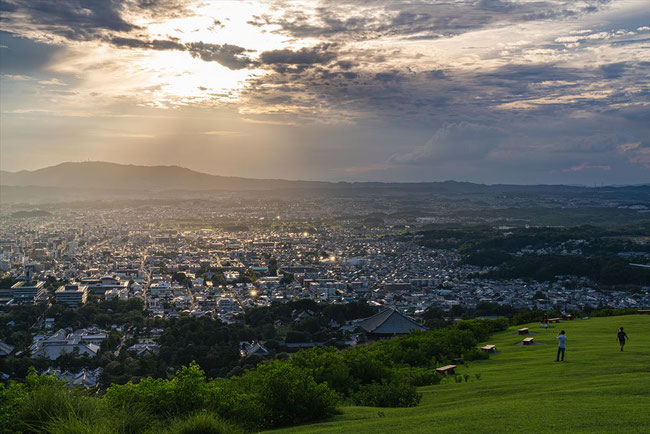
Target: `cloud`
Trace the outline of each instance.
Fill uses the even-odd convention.
[[[645,143],[639,142],[628,143],[622,144],[617,147],[618,152],[626,157],[630,163],[642,165],[642,166],[650,169],[650,143],[646,142]]]
[[[626,62],[618,62],[614,63],[606,64],[600,66],[599,68],[602,73],[604,78],[609,79],[618,78],[622,77],[624,73],[629,66]]]
[[[587,170],[591,170],[610,171],[612,166],[608,165],[597,165],[586,163],[582,163],[578,165],[563,169],[563,172],[581,172]]]
[[[444,2],[429,0],[415,2],[407,0],[388,1],[380,0],[355,1],[347,0],[324,0],[296,7],[282,0],[272,1],[272,12],[255,16],[248,24],[264,28],[268,27],[270,31],[298,38],[327,38],[340,40],[370,40],[388,36],[401,37],[407,39],[434,39],[447,35],[457,35],[495,25],[575,17],[596,12],[609,5],[609,0],[587,0],[579,2],[553,1],[527,2],[492,0],[464,1],[460,0]]]
[[[375,74],[374,76],[374,80],[381,82],[398,82],[402,80],[403,78],[399,71],[392,70],[394,71],[380,72]]]
[[[29,81],[34,79],[35,78],[26,75],[16,74],[4,74],[1,76],[5,79],[19,81]]]
[[[192,56],[200,58],[205,61],[210,62],[214,61],[230,69],[235,70],[251,67],[254,63],[248,55],[250,51],[243,47],[229,44],[213,44],[201,42],[196,42],[185,45]]]
[[[37,81],[39,84],[49,86],[67,86],[67,83],[64,82],[56,78],[51,78],[53,79]]]
[[[109,40],[112,45],[119,47],[141,49],[164,50],[178,50],[182,51],[186,49],[185,45],[172,40],[153,40],[151,41],[134,38],[120,37],[111,37]]]
[[[109,40],[111,44],[118,47],[136,49],[147,49],[163,51],[168,50],[183,51],[187,51],[194,57],[207,62],[216,62],[232,70],[237,70],[251,67],[257,64],[247,55],[251,51],[239,46],[228,44],[216,44],[201,42],[181,43],[176,40],[145,40],[136,38],[118,37],[111,37]]]
[[[59,0],[55,1],[43,0],[8,0],[3,3],[3,8],[6,13],[5,21],[19,26],[41,30],[73,40],[88,40],[97,38],[104,31],[128,32],[137,28],[122,17],[125,2],[117,0]]]
[[[244,133],[239,131],[219,130],[212,130],[208,131],[204,131],[199,134],[203,135],[214,136],[229,137],[233,137],[240,136],[244,135]]]
[[[188,14],[188,6],[192,3],[185,0],[136,0],[132,2],[137,9],[147,13],[151,16],[157,18],[161,17],[170,18],[182,16]]]
[[[46,1],[9,0],[2,3],[4,10],[0,27],[13,33],[0,33],[2,45],[3,106],[10,119],[28,118],[27,113],[61,117],[58,112],[90,117],[99,112],[121,113],[130,106],[218,111],[227,105],[244,125],[253,123],[251,143],[270,138],[253,136],[259,131],[305,133],[305,143],[315,142],[339,128],[365,132],[331,141],[346,158],[329,173],[368,174],[379,178],[400,172],[422,180],[431,174],[426,169],[500,172],[507,169],[526,178],[529,168],[575,180],[601,175],[637,176],[648,161],[648,90],[647,18],[638,15],[640,0],[618,5],[610,11],[607,1],[405,0],[270,0],[249,3],[243,18],[212,2],[171,0],[63,1],[58,12]],[[214,129],[211,123],[189,133],[194,141],[215,141],[208,136],[227,137],[238,135],[235,131]],[[360,159],[348,162],[348,155],[373,154],[374,165]],[[358,137],[372,136],[377,129],[387,133],[366,142]],[[609,171],[595,169],[610,165]]]
[[[394,168],[397,166],[393,165],[384,163],[373,163],[375,164],[370,164],[355,166],[348,166],[343,168],[342,171],[347,174],[354,174],[352,175],[364,174],[372,172],[377,172],[386,171]]]
[[[266,51],[261,53],[259,59],[261,64],[272,68],[277,71],[283,72],[290,71],[301,71],[313,65],[325,65],[336,59],[337,55],[334,50],[337,46],[334,44],[325,43],[314,46],[302,48],[297,50],[283,49]]]
[[[508,137],[506,131],[497,127],[472,123],[463,121],[458,123],[449,123],[439,128],[427,142],[422,146],[405,153],[395,153],[389,160],[394,163],[409,164],[422,164],[439,163],[451,160],[478,160],[484,158]]]
[[[283,126],[296,126],[297,124],[296,122],[284,120],[264,119],[257,119],[251,118],[243,117],[240,119],[244,122],[249,123],[266,125]]]

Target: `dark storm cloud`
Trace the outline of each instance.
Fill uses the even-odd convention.
[[[599,66],[604,78],[609,79],[622,77],[627,68],[629,67],[626,62],[618,62]]]
[[[249,50],[239,46],[228,44],[223,45],[200,42],[186,44],[187,49],[193,57],[198,57],[205,61],[210,62],[214,61],[233,70],[243,69],[252,66],[253,62],[248,55]]]
[[[335,51],[336,45],[324,43],[311,47],[302,48],[298,50],[284,49],[266,51],[261,53],[259,57],[260,63],[277,71],[285,72],[290,71],[292,72],[305,70],[307,68],[314,65],[325,65],[336,59],[337,55]]]
[[[182,51],[186,49],[185,45],[172,40],[156,40],[148,41],[135,38],[117,37],[113,37],[109,39],[111,44],[118,47],[160,50],[180,50]]]
[[[290,3],[280,2],[282,13],[256,16],[249,24],[260,27],[269,26],[278,26],[279,30],[272,31],[298,37],[343,38],[357,40],[372,39],[390,35],[403,37],[407,39],[433,39],[445,35],[458,34],[473,30],[480,29],[492,24],[501,24],[571,17],[598,11],[604,5],[610,2],[606,0],[589,0],[580,4],[572,1],[554,1],[520,2],[497,0],[459,1],[384,1],[380,0],[364,1],[322,0],[319,7],[308,13],[302,9],[292,8]]]
[[[254,107],[271,102],[301,107],[300,113],[291,115],[307,121],[347,120],[350,114],[361,122],[369,122],[412,130],[432,130],[431,139],[426,143],[393,155],[384,162],[390,166],[422,168],[439,167],[447,162],[462,163],[483,161],[490,167],[501,165],[510,167],[519,159],[537,167],[550,167],[568,161],[579,167],[587,157],[592,165],[607,165],[611,159],[625,159],[633,164],[645,164],[646,152],[641,145],[622,154],[617,148],[623,143],[647,143],[649,110],[646,105],[648,81],[637,74],[644,69],[639,62],[604,67],[613,78],[604,80],[602,67],[595,65],[589,68],[569,67],[563,64],[512,64],[488,71],[428,70],[415,73],[408,68],[396,69],[375,63],[369,72],[362,57],[358,64],[344,70],[338,62],[298,72],[278,71],[252,83],[244,93]],[[346,78],[343,72],[354,72],[354,77]],[[638,72],[626,77],[623,70]],[[345,53],[355,58],[356,53]]]
[[[173,17],[181,15],[187,11],[186,7],[188,2],[184,0],[135,0],[135,6],[141,10],[149,12],[151,16],[157,17],[161,16],[166,17]]]
[[[214,44],[201,42],[197,42],[182,44],[174,40],[150,40],[134,38],[118,37],[112,37],[108,39],[111,44],[118,47],[137,49],[187,51],[194,57],[199,58],[207,62],[215,62],[232,70],[237,70],[251,67],[257,64],[249,56],[250,51],[243,47],[229,44]]]
[[[394,71],[380,72],[375,74],[373,79],[380,82],[389,83],[394,83],[402,81],[403,79],[402,75],[398,71],[392,70]]]
[[[43,0],[3,0],[3,6],[4,10],[24,17],[37,28],[44,28],[53,34],[74,40],[89,40],[95,38],[104,31],[112,31],[127,32],[132,30],[136,27],[123,19],[121,14],[124,2],[115,0],[59,0],[55,1]],[[5,17],[5,21],[10,20],[12,15]]]
[[[0,0],[0,9],[3,13],[1,21],[6,23],[6,27],[10,29],[15,26],[21,27],[25,30],[38,30],[48,34],[60,36],[72,40],[85,40],[104,39],[107,33],[127,33],[139,29],[134,24],[128,21],[125,17],[127,11],[136,11],[154,18],[171,18],[181,16],[187,12],[186,6],[187,2],[179,0],[31,0]],[[140,48],[163,49],[155,45],[144,46]]]
[[[337,58],[336,44],[321,44],[311,47],[307,47],[296,50],[284,49],[261,52],[258,59],[251,58],[252,51],[240,46],[229,44],[214,44],[202,42],[195,42],[182,44],[174,40],[150,40],[117,36],[113,36],[107,39],[112,45],[127,48],[142,49],[187,51],[193,56],[208,62],[216,62],[233,70],[259,67],[272,69],[279,72],[299,72],[315,65],[326,65]],[[355,65],[352,61],[339,62],[341,69],[350,69]],[[348,72],[345,77],[353,77],[356,73]]]

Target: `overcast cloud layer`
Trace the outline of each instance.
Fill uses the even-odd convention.
[[[186,1],[174,0],[1,0],[0,5],[0,163],[3,170],[33,169],[66,161],[100,160],[140,164],[176,164],[215,174],[300,179],[405,181],[464,180],[479,182],[601,184],[650,183],[650,7],[647,1],[580,0],[576,1],[476,0],[423,1],[351,0]]]

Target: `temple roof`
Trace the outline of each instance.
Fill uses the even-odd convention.
[[[407,334],[413,330],[426,330],[426,328],[400,312],[393,308],[388,308],[372,316],[361,321],[358,325],[368,333],[377,334]]]

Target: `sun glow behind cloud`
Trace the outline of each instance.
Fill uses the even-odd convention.
[[[215,62],[206,62],[186,51],[138,49],[127,49],[83,41],[72,45],[51,64],[50,70],[55,73],[78,75],[80,83],[75,96],[63,99],[75,104],[79,102],[76,97],[87,98],[101,106],[126,100],[142,105],[163,108],[193,104],[203,104],[214,105],[239,101],[239,92],[249,79],[262,77],[266,71],[257,68],[232,70]],[[282,36],[262,32],[260,28],[246,24],[253,16],[268,11],[261,2],[208,2],[189,7],[191,15],[159,21],[145,16],[131,16],[135,25],[143,30],[139,36],[149,40],[168,39],[184,44],[194,43],[243,45],[252,52],[283,48],[287,45]]]

